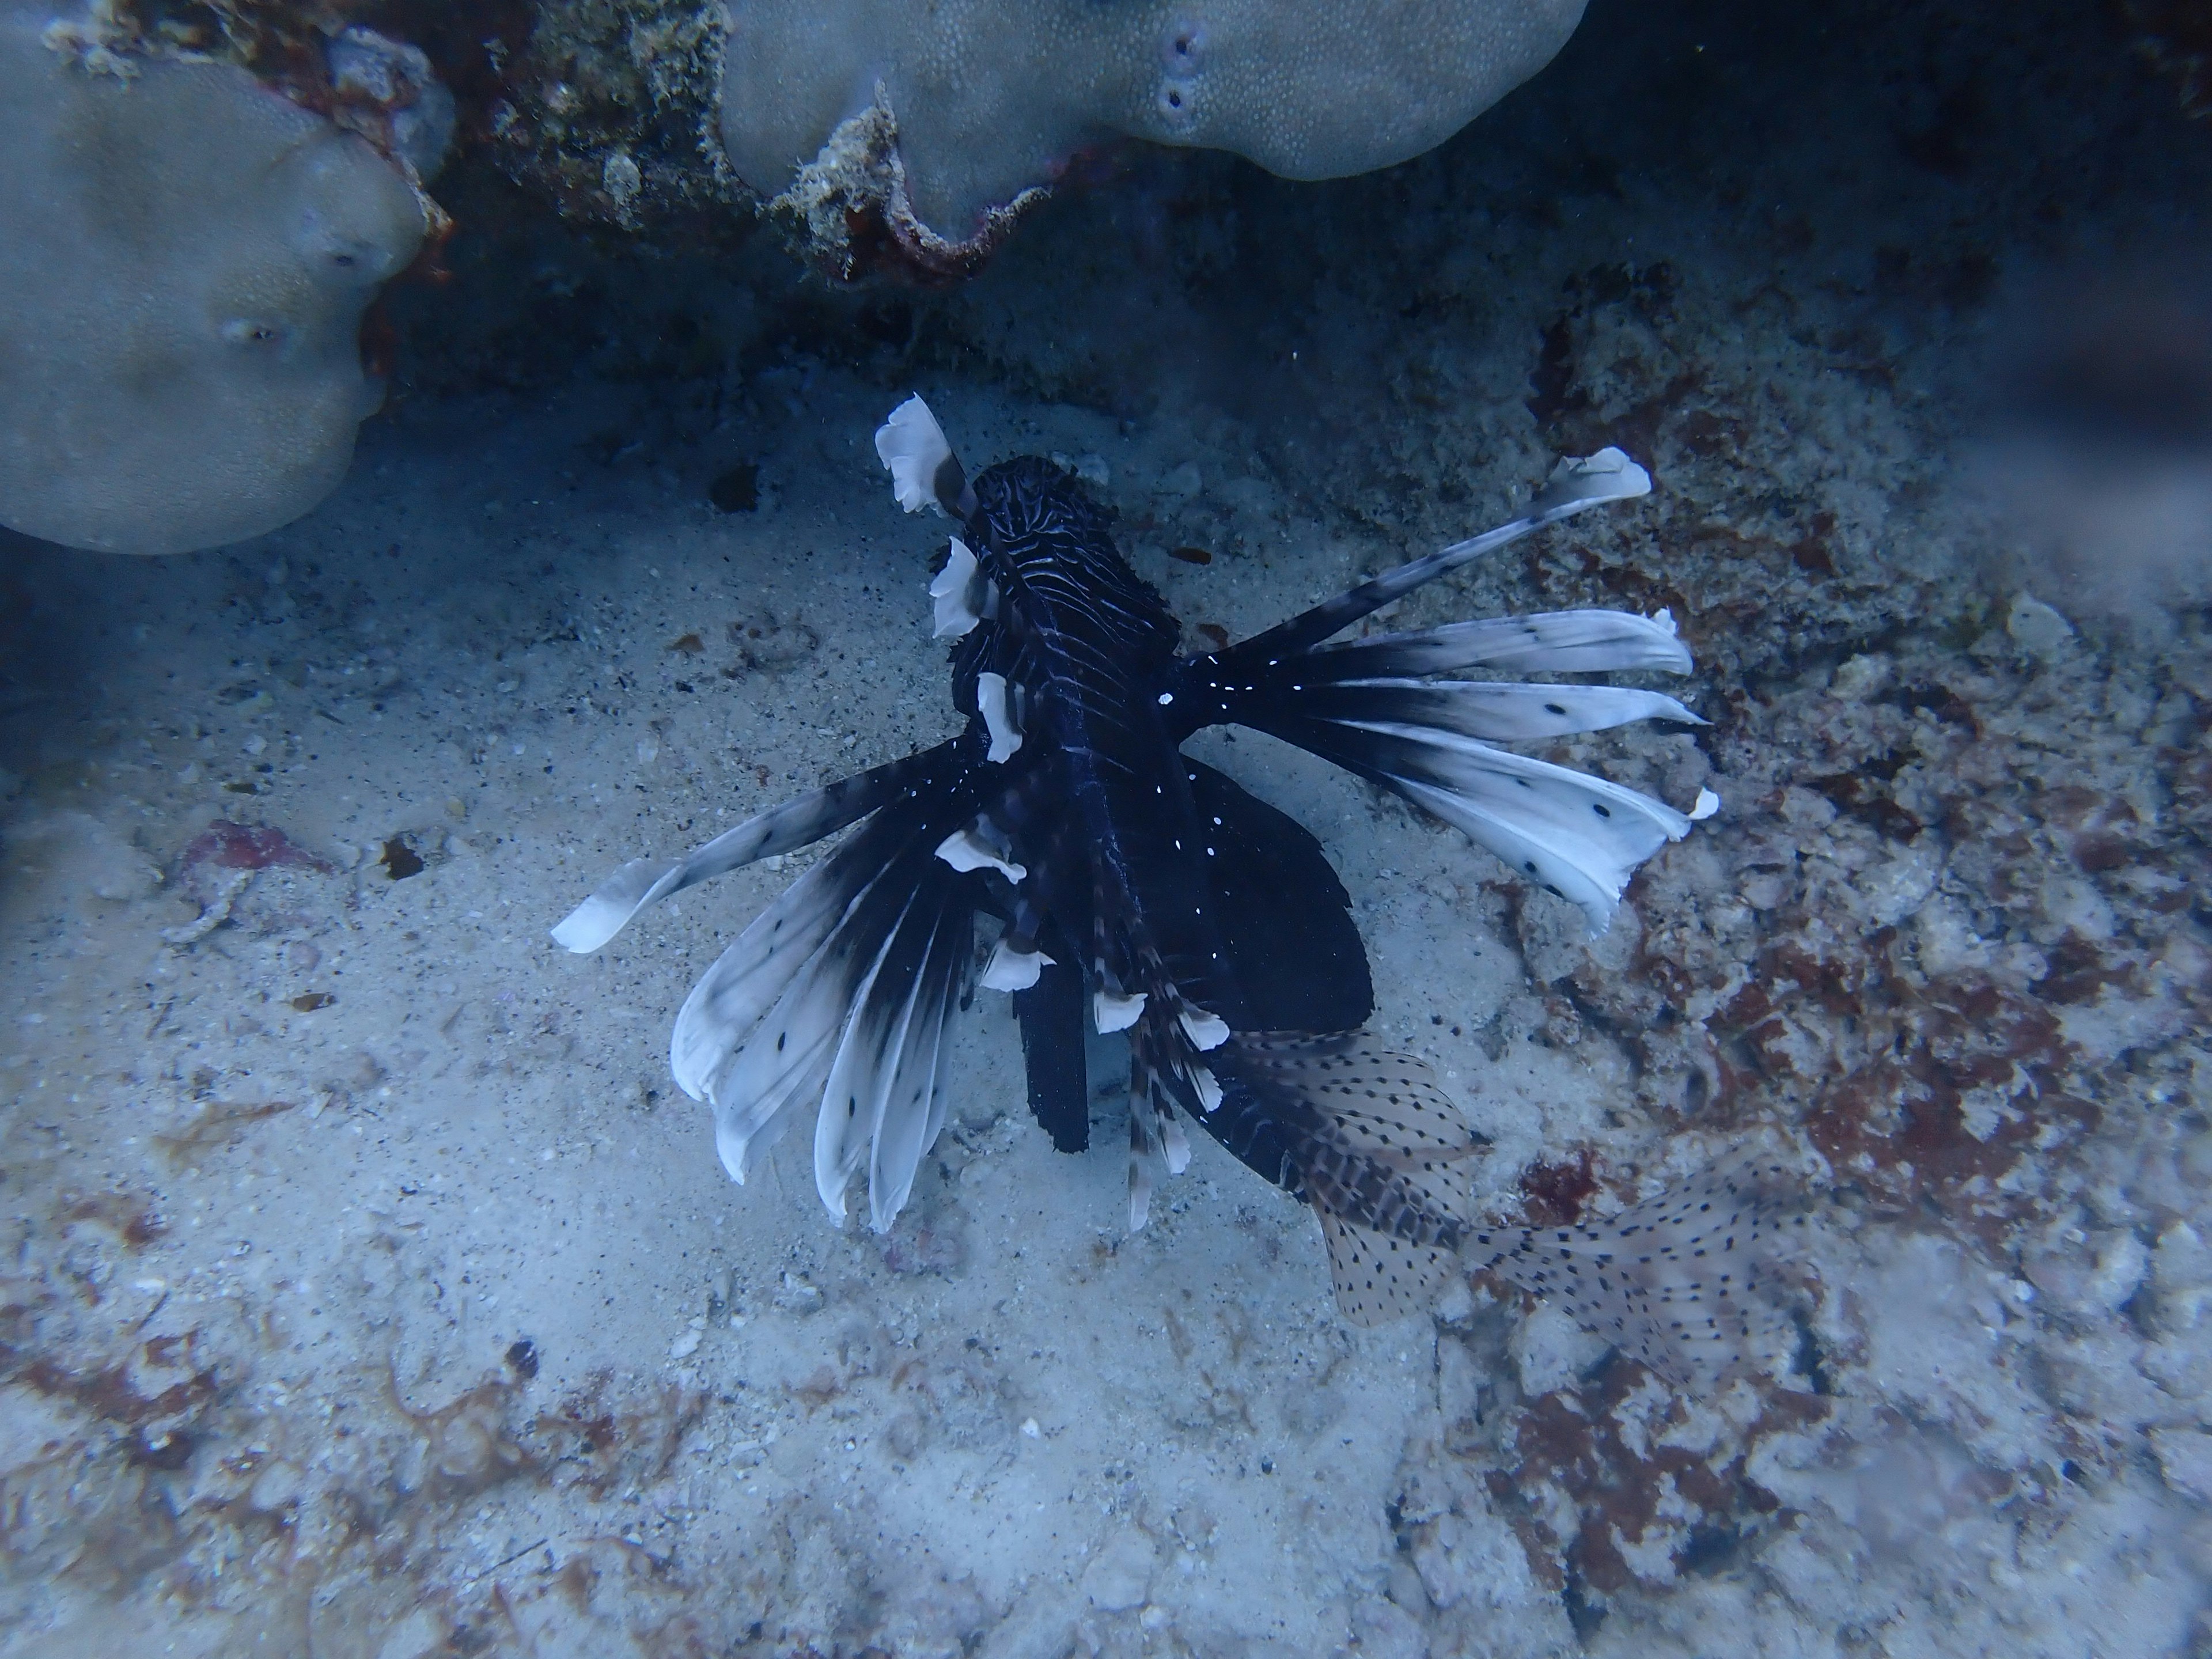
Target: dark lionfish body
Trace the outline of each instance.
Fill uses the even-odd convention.
[[[944,1118],[950,1024],[976,988],[1012,993],[1021,1027],[1032,1111],[1062,1151],[1089,1145],[1085,1021],[1130,1040],[1130,1223],[1142,1225],[1155,1163],[1180,1174],[1194,1123],[1261,1176],[1310,1202],[1323,1223],[1342,1306],[1363,1323],[1409,1310],[1458,1256],[1547,1296],[1656,1364],[1733,1352],[1743,1337],[1744,1289],[1778,1172],[1740,1159],[1689,1194],[1652,1201],[1595,1229],[1484,1231],[1471,1217],[1469,1164],[1480,1147],[1421,1060],[1376,1050],[1359,1034],[1374,1008],[1368,965],[1346,891],[1310,833],[1181,749],[1198,729],[1232,721],[1279,736],[1415,801],[1605,925],[1633,867],[1717,804],[1705,795],[1688,816],[1636,792],[1493,746],[1656,718],[1696,721],[1674,699],[1620,687],[1431,678],[1469,666],[1553,673],[1690,667],[1670,619],[1595,610],[1470,623],[1330,645],[1346,626],[1473,557],[1589,506],[1645,492],[1649,478],[1616,450],[1563,465],[1513,523],[1367,583],[1252,639],[1203,657],[1180,657],[1177,620],[1115,550],[1107,514],[1067,472],[1030,457],[968,477],[918,398],[877,435],[903,507],[940,506],[959,526],[931,586],[939,636],[951,636],[958,737],[758,816],[672,866],[626,865],[555,931],[570,950],[595,950],[647,903],[730,868],[860,825],[758,917],[700,980],[676,1021],[671,1064],[682,1087],[713,1107],[720,1154],[736,1179],[794,1116],[813,1109],[817,1189],[834,1216],[864,1167],[872,1224],[890,1227]]]

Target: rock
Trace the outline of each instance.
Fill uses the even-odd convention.
[[[2162,1474],[2169,1486],[2201,1503],[2212,1504],[2212,1436],[2198,1427],[2154,1429],[2148,1437]]]
[[[1850,702],[1865,702],[1887,688],[1895,677],[1895,662],[1889,657],[1876,653],[1863,653],[1849,658],[1837,669],[1829,688],[1836,697]]]
[[[1438,1607],[1447,1608],[1468,1601],[1494,1609],[1526,1607],[1544,1595],[1531,1573],[1526,1552],[1510,1528],[1485,1507],[1471,1514],[1454,1512],[1439,1518],[1413,1552],[1414,1564],[1429,1598]]]
[[[1349,1621],[1360,1659],[1427,1659],[1430,1650],[1426,1632],[1407,1611],[1387,1599],[1369,1596],[1354,1602]]]
[[[255,1511],[270,1515],[282,1510],[297,1500],[305,1488],[299,1469],[285,1461],[276,1459],[264,1467],[257,1476],[248,1493],[248,1503]]]
[[[444,1621],[426,1607],[418,1607],[392,1628],[376,1650],[376,1659],[425,1659],[446,1649],[449,1632]]]
[[[1861,874],[1854,888],[1867,913],[1878,926],[1891,927],[1916,915],[1934,892],[1942,868],[1942,854],[1936,848],[1917,843]]]
[[[824,1305],[825,1299],[821,1289],[811,1283],[786,1273],[772,1299],[773,1304],[778,1310],[804,1316],[818,1312]]]
[[[750,5],[724,46],[720,129],[732,167],[761,195],[779,196],[836,150],[893,150],[884,181],[914,233],[956,245],[1052,176],[1055,163],[1103,131],[1176,145],[1231,149],[1286,178],[1337,178],[1391,165],[1435,147],[1549,61],[1580,21],[1583,0],[1421,0],[1376,11],[1304,0],[1219,0],[1201,20],[1185,9],[1071,0],[921,9],[891,0]],[[857,144],[845,128],[876,129]],[[873,107],[853,111],[873,89]]]
[[[1187,500],[1196,497],[1202,492],[1204,486],[1200,470],[1194,462],[1185,461],[1165,474],[1159,482],[1157,491],[1161,495]]]
[[[1572,1385],[1580,1376],[1604,1355],[1607,1346],[1603,1340],[1583,1330],[1565,1312],[1547,1304],[1540,1306],[1523,1322],[1511,1340],[1510,1350],[1518,1370],[1523,1392],[1532,1399]]]
[[[1092,1604],[1105,1611],[1122,1611],[1139,1607],[1146,1601],[1156,1559],[1154,1546],[1142,1533],[1127,1528],[1108,1539],[1081,1575],[1081,1589]]]
[[[2063,655],[2072,647],[2075,635],[2072,624],[2057,610],[2025,592],[2015,598],[2006,617],[2006,632],[2024,653],[2039,661],[2050,662]]]

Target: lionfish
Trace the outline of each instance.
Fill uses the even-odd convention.
[[[1202,727],[1234,723],[1278,737],[1412,801],[1606,927],[1634,867],[1719,804],[1705,790],[1687,813],[1633,790],[1498,746],[1653,720],[1702,724],[1676,699],[1638,688],[1434,678],[1462,669],[1565,674],[1692,668],[1672,619],[1594,609],[1495,618],[1338,641],[1348,626],[1468,562],[1589,507],[1647,494],[1649,475],[1616,448],[1565,462],[1512,521],[1366,581],[1241,643],[1187,657],[1178,621],[1115,548],[1108,511],[1060,466],[1023,456],[969,477],[920,397],[900,404],[875,437],[901,507],[945,513],[957,526],[929,585],[938,637],[950,639],[957,736],[754,817],[674,864],[625,864],[553,931],[568,951],[596,951],[646,906],[731,869],[860,827],[752,921],[697,982],[676,1018],[670,1059],[678,1085],[712,1109],[719,1155],[734,1179],[809,1108],[818,1194],[839,1221],[863,1171],[870,1224],[889,1230],[945,1118],[951,1024],[978,989],[1011,994],[1023,1042],[1030,1109],[1060,1151],[1085,1151],[1091,1134],[1085,1024],[1127,1036],[1130,1227],[1144,1224],[1155,1164],[1182,1173],[1194,1124],[1262,1177],[1311,1203],[1324,1231],[1340,1308],[1366,1324],[1418,1309],[1456,1260],[1562,1304],[1584,1322],[1662,1369],[1727,1353],[1747,1332],[1744,1294],[1778,1171],[1743,1158],[1597,1225],[1545,1229],[1480,1225],[1472,1215],[1469,1162],[1481,1147],[1421,1060],[1378,1050],[1360,1031],[1375,1007],[1369,967],[1346,891],[1309,831],[1181,749]]]

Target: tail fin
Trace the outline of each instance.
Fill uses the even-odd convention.
[[[1471,1161],[1487,1143],[1468,1128],[1423,1060],[1370,1047],[1359,1036],[1238,1035],[1214,1060],[1225,1089],[1223,1106],[1203,1123],[1245,1163],[1309,1200],[1321,1220],[1340,1307],[1349,1322],[1367,1327],[1425,1312],[1454,1271],[1488,1270],[1527,1292],[1555,1302],[1580,1323],[1679,1386],[1709,1380],[1738,1362],[1769,1358],[1780,1349],[1789,1322],[1784,1307],[1765,1291],[1785,1236],[1805,1224],[1802,1178],[1771,1150],[1741,1149],[1684,1184],[1604,1221],[1561,1228],[1479,1227],[1472,1224]]]
[[[1769,1358],[1781,1345],[1788,1318],[1774,1298],[1765,1293],[1784,1237],[1805,1226],[1802,1179],[1781,1159],[1762,1148],[1733,1152],[1696,1177],[1603,1221],[1565,1227],[1480,1230],[1470,1235],[1469,1266],[1493,1272],[1518,1288],[1557,1303],[1580,1323],[1678,1386],[1705,1382],[1735,1364]]]

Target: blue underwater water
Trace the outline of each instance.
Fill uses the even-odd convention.
[[[2198,1655],[2212,1642],[2212,936],[2203,896],[2212,825],[2212,301],[2202,7],[1937,6],[1376,5],[1294,59],[1304,8],[690,8],[654,3],[63,9],[0,5],[0,1655],[734,1656]],[[1548,501],[1547,483],[1607,497],[1343,615],[1287,669],[1236,643]],[[1492,16],[1565,44],[1450,137],[1417,137],[1462,32]],[[757,100],[813,64],[843,125],[769,187],[732,167],[781,141]],[[1139,914],[1173,949],[1223,946],[1236,970],[1150,969],[1113,930]],[[945,769],[863,799],[815,791],[957,742]],[[1358,92],[1312,143],[1298,100],[1335,65]],[[657,875],[709,845],[724,867],[637,908]],[[1423,46],[1392,78],[1350,72],[1407,28]],[[1280,178],[1292,154],[1370,157],[1349,177]],[[1174,840],[1186,822],[1236,852],[1226,878]],[[746,55],[795,32],[806,52],[751,81]],[[1132,70],[1097,44],[1125,25],[1158,49]],[[925,75],[903,42],[965,29]]]

